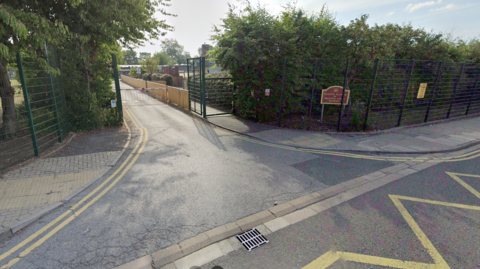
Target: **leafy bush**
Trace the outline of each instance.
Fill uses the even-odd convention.
[[[38,108],[36,109],[32,109],[32,117],[34,125],[35,131],[39,134],[48,134],[57,131],[57,122],[53,110],[45,108]],[[28,118],[26,110],[24,103],[16,105],[17,111],[21,111],[18,116],[18,121],[22,126],[18,129],[28,129],[29,127]]]
[[[156,73],[155,73],[151,75],[151,80],[154,81],[159,81],[163,80],[161,78],[162,74]]]
[[[236,110],[240,117],[252,117],[260,121],[270,121],[276,118],[278,114],[282,85],[284,59],[287,58],[283,107],[284,113],[306,113],[314,65],[313,58],[328,59],[318,70],[322,70],[319,87],[343,85],[346,58],[350,59],[350,67],[347,77],[347,85],[359,85],[352,93],[352,100],[366,101],[368,94],[365,85],[369,84],[375,58],[408,60],[414,59],[423,60],[480,62],[480,42],[453,42],[442,35],[420,29],[414,29],[411,24],[402,25],[392,24],[370,26],[367,22],[368,15],[363,15],[353,20],[346,27],[338,22],[325,6],[318,12],[310,13],[292,4],[287,4],[278,16],[270,13],[269,9],[260,5],[253,6],[246,0],[240,0],[242,8],[231,4],[227,17],[222,20],[222,25],[214,28],[215,33],[212,38],[217,44],[210,55],[218,65],[229,72],[237,88]],[[380,97],[385,104],[392,104],[392,98],[401,100],[403,87],[395,87],[391,80],[388,85],[384,85],[385,91]],[[392,73],[405,74],[409,65],[399,66],[392,61]],[[264,93],[265,88],[271,90],[270,96],[266,97]]]
[[[173,76],[172,76],[168,74],[162,74],[160,78],[161,81],[166,81],[167,85],[169,86],[173,86]]]
[[[122,124],[122,120],[115,116],[115,120],[112,120],[112,112],[110,100],[116,100],[116,94],[112,90],[113,72],[110,71],[110,67],[105,61],[111,61],[110,52],[112,48],[104,46],[96,48],[96,60],[92,62],[83,60],[78,45],[72,43],[60,52],[62,63],[63,87],[65,91],[65,97],[67,108],[67,116],[70,124],[70,131],[76,132],[109,126]],[[84,54],[90,54],[88,48],[84,47]],[[86,78],[88,71],[88,83]]]
[[[135,77],[136,77],[137,73],[137,69],[133,67],[134,68],[130,68],[129,73],[130,76]]]
[[[142,75],[143,80],[147,81],[151,81],[152,80],[152,76],[151,75],[153,74],[146,73]]]

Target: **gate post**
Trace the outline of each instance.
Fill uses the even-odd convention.
[[[117,102],[117,109],[119,113],[119,117],[120,117],[122,124],[124,120],[123,117],[123,107],[122,103],[121,92],[119,82],[119,78],[118,74],[117,65],[116,55],[114,54],[112,54],[112,61],[114,76],[116,92]]]
[[[205,78],[205,68],[206,70],[205,63],[205,57],[201,57],[201,64],[202,68],[201,69],[203,70],[201,74],[201,86],[203,102],[203,118],[206,118],[206,101]]]

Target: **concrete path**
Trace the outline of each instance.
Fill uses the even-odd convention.
[[[128,130],[124,127],[109,128],[88,134],[76,136],[70,141],[64,142],[66,146],[51,154],[9,171],[0,176],[0,228],[1,232],[0,239],[5,239],[16,232],[55,208],[61,205],[61,201],[76,193],[94,180],[107,172],[120,156],[128,136]]]
[[[326,133],[280,128],[244,120],[232,115],[211,116],[206,119],[212,123],[219,126],[266,141],[286,145],[310,148],[375,153],[373,152],[394,153],[428,153],[446,151],[480,143],[480,117],[476,117],[451,121],[437,124],[430,124],[414,127],[409,127],[397,128],[376,133]]]

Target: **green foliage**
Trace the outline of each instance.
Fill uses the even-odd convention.
[[[145,70],[151,74],[155,71],[158,70],[158,65],[156,61],[152,58],[146,58],[145,60],[141,62],[141,68]]]
[[[135,66],[134,68],[130,68],[129,73],[130,76],[135,77],[137,76],[137,69]]]
[[[72,43],[69,47],[65,47],[60,52],[62,63],[63,86],[65,91],[65,97],[68,109],[67,114],[72,131],[80,131],[109,126],[114,122],[118,125],[122,120],[111,121],[111,116],[115,109],[110,109],[110,100],[115,100],[116,96],[112,88],[113,73],[107,61],[111,61],[111,57],[110,52],[119,50],[119,47],[102,46],[94,49],[84,45],[82,49],[78,44]],[[96,61],[92,62],[84,62],[81,54],[75,52],[83,50],[86,55],[90,55],[94,50],[96,55]],[[87,63],[85,66],[80,63]]]
[[[146,73],[142,75],[142,79],[146,81],[151,81],[152,79],[152,74],[150,73]]]
[[[321,74],[317,74],[320,88],[335,85],[343,85],[343,81],[346,59],[350,58],[350,69],[346,79],[349,87],[355,89],[352,93],[352,101],[364,102],[368,95],[367,89],[371,79],[375,58],[409,60],[408,59],[476,62],[480,61],[480,42],[474,40],[470,42],[452,41],[441,34],[426,31],[422,28],[416,29],[410,24],[399,25],[391,23],[371,26],[367,24],[368,15],[362,15],[345,26],[340,24],[325,5],[319,12],[310,13],[292,4],[287,4],[279,15],[272,15],[266,7],[259,5],[253,6],[247,1],[241,1],[243,8],[229,4],[229,11],[221,26],[215,26],[212,38],[216,45],[210,55],[218,66],[230,73],[237,88],[237,94],[235,104],[237,113],[244,118],[250,117],[260,121],[270,121],[276,118],[278,114],[282,85],[283,67],[285,56],[288,60],[285,64],[285,87],[283,109],[285,113],[300,113],[305,115],[309,98],[314,64],[311,59],[332,59],[323,63]],[[385,99],[385,104],[395,98],[400,99],[403,86],[396,86],[391,81],[384,85],[384,90],[380,96]],[[389,74],[398,73],[405,77],[409,64],[402,66],[393,62]],[[265,89],[272,89],[269,97],[264,96]],[[433,72],[424,72],[422,75],[431,77]],[[350,120],[357,121],[356,116],[351,113]]]
[[[123,57],[127,64],[130,65],[137,65],[139,64],[139,60],[136,55],[137,53],[135,51],[131,50],[125,50],[127,51],[123,51],[124,57]]]
[[[233,84],[231,79],[223,79],[226,78],[231,78],[229,74],[225,72],[221,73],[215,73],[206,75],[207,80],[205,80],[205,89],[207,96],[207,106],[210,106],[226,112],[230,111],[232,108],[232,103],[234,99]]]
[[[163,80],[161,78],[162,74],[156,73],[155,73],[151,75],[151,80],[154,81],[159,81]]]
[[[162,52],[166,53],[167,55],[171,57],[179,64],[186,64],[186,59],[191,57],[189,52],[184,51],[184,46],[180,45],[177,40],[176,40],[172,38],[168,39],[168,38],[162,41],[162,43],[161,48],[162,46]]]
[[[63,83],[68,110],[68,120],[73,131],[78,131],[121,123],[110,107],[110,100],[116,99],[111,84],[113,76],[109,66],[105,61],[111,61],[110,53],[115,53],[121,63],[123,58],[130,64],[135,62],[136,54],[132,51],[122,52],[121,47],[143,46],[145,40],[157,39],[174,29],[163,20],[153,15],[157,12],[165,16],[172,16],[164,9],[169,6],[170,0],[106,0],[92,1],[70,0],[63,1],[49,0],[42,1],[30,0],[10,1],[0,4],[0,60],[7,59],[13,62],[16,52],[28,53],[34,59],[41,50],[36,49],[43,46],[44,42],[55,46],[61,51]],[[38,61],[40,69],[52,74],[59,71],[49,67],[46,61]]]
[[[173,65],[177,64],[176,60],[174,59],[164,52],[155,52],[152,58],[155,60],[158,65]]]
[[[162,74],[159,80],[164,81],[166,81],[166,84],[169,86],[173,86],[173,76],[172,76],[168,74]]]
[[[148,59],[151,58],[151,53],[144,52],[140,52],[139,57],[139,62],[143,62]]]
[[[55,119],[54,113],[51,109],[43,108],[38,108],[36,109],[32,109],[32,117],[36,132],[39,134],[48,134],[56,130],[57,126],[56,117]],[[18,116],[18,122],[21,123],[18,127],[18,129],[25,129],[29,128],[27,115],[25,105],[24,103],[16,105],[17,111],[23,111]]]

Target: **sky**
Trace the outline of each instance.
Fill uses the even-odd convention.
[[[319,12],[324,3],[340,23],[347,25],[351,21],[363,14],[369,14],[369,25],[392,23],[402,24],[411,22],[415,28],[423,28],[428,31],[432,30],[437,33],[451,34],[454,38],[459,37],[463,39],[480,38],[480,0],[322,0],[297,0],[297,6],[302,8],[309,12]],[[192,57],[196,55],[198,49],[203,43],[212,44],[210,40],[213,25],[221,26],[221,19],[226,17],[228,10],[228,3],[238,5],[237,0],[171,0],[171,6],[166,8],[167,12],[178,15],[177,17],[165,16],[158,13],[154,16],[165,21],[176,28],[173,32],[169,32],[158,40],[151,40],[142,47],[134,48],[138,52],[148,52],[152,53],[160,51],[161,40],[165,38],[174,38],[190,53]],[[292,0],[250,0],[253,5],[258,3],[265,5],[272,14],[279,14],[283,6]]]

